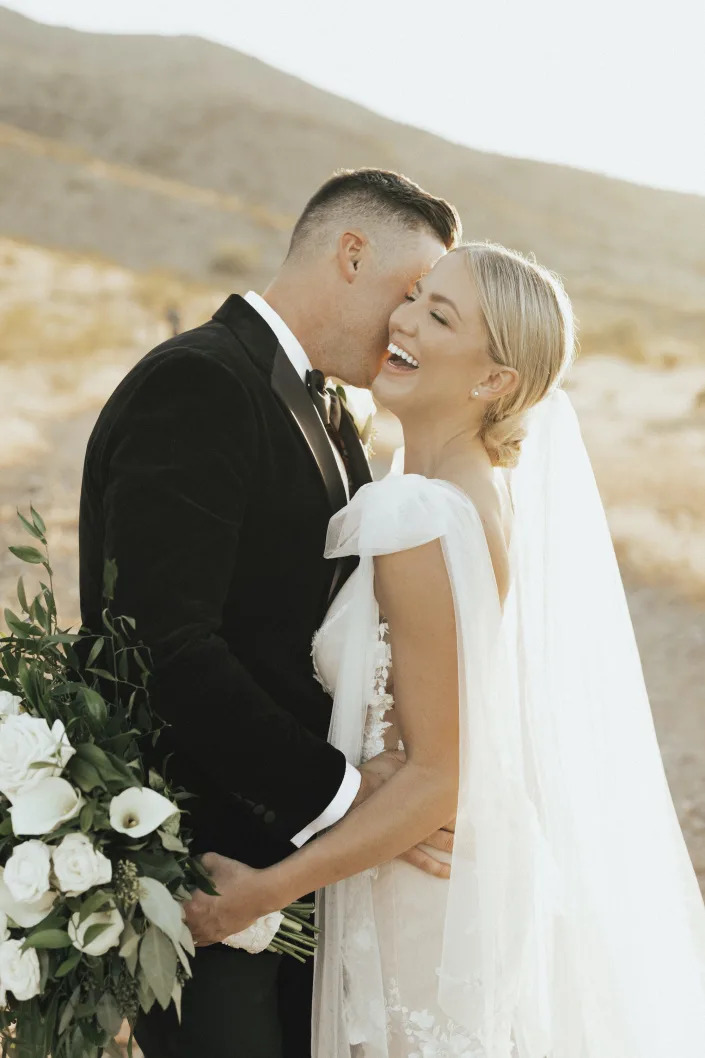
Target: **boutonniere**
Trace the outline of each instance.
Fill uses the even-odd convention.
[[[377,411],[377,407],[369,390],[348,385],[336,384],[331,390],[345,405],[352,418],[362,444],[367,448],[369,453],[374,434],[374,417]]]

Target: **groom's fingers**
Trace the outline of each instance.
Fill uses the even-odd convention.
[[[450,864],[435,858],[425,851],[417,846],[405,853],[400,858],[421,870],[425,873],[438,878],[447,879],[450,877]]]
[[[447,829],[442,829],[427,838],[423,844],[430,846],[435,849],[447,853],[452,853],[454,848],[454,832]]]

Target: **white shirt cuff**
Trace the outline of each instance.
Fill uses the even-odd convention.
[[[347,762],[343,780],[337,793],[331,802],[323,812],[307,826],[290,839],[295,846],[300,847],[316,834],[340,821],[350,808],[358,793],[361,783],[361,773]]]

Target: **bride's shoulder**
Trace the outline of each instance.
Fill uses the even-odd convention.
[[[451,483],[414,474],[391,474],[376,482],[369,483],[360,488],[348,505],[331,518],[326,548],[326,555],[361,554],[376,555],[409,549],[446,535],[458,515],[478,519],[471,500],[458,488]]]

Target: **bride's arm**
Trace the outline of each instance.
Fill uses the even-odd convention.
[[[406,750],[407,762],[394,776],[325,835],[273,867],[259,873],[259,881],[270,908],[281,907],[304,894],[398,856],[447,823],[456,813],[458,776],[458,669],[456,625],[452,590],[439,540],[414,549],[380,557],[375,560],[375,586],[380,608],[389,622],[394,670],[395,715]]]

